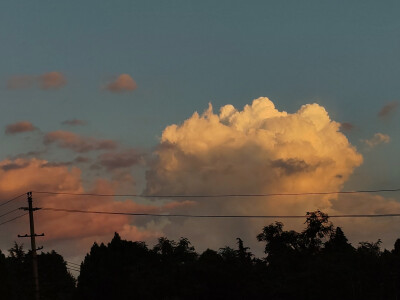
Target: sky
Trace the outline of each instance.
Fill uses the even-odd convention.
[[[25,1],[6,1],[0,4],[0,200],[6,200],[30,190],[78,193],[141,194],[154,195],[163,194],[277,193],[399,188],[399,166],[400,26],[398,1],[233,1]],[[233,245],[238,235],[259,254],[263,248],[254,237],[273,220],[195,220],[189,219],[95,216],[38,211],[36,228],[47,235],[38,243],[71,259],[80,260],[94,242],[108,242],[116,230],[123,238],[146,241],[151,245],[157,237],[166,235],[171,238],[188,237],[197,249]],[[400,193],[343,196],[254,199],[160,199],[125,197],[81,197],[33,193],[35,203],[43,207],[141,212],[205,214],[304,214],[309,210],[321,209],[329,213],[400,213]],[[335,220],[334,224],[341,225],[354,245],[361,241],[381,238],[385,247],[390,248],[400,235],[398,218]],[[28,232],[27,220],[21,218],[0,227],[0,250],[9,249],[18,234]],[[304,222],[283,220],[287,227],[301,230]],[[14,204],[0,208],[2,214],[25,202],[23,197]]]

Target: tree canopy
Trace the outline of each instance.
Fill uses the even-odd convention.
[[[80,274],[76,281],[68,271],[63,257],[54,251],[38,254],[41,299],[234,299],[398,299],[400,295],[400,238],[395,242],[394,249],[390,251],[381,249],[381,241],[371,242],[361,242],[355,247],[351,245],[340,227],[334,227],[327,215],[320,211],[307,213],[304,231],[284,230],[284,223],[276,222],[265,226],[257,237],[258,241],[264,244],[265,257],[259,258],[254,256],[241,238],[236,239],[236,249],[226,246],[216,250],[208,249],[199,254],[188,239],[183,237],[176,241],[161,236],[151,249],[145,242],[123,240],[117,232],[108,244],[93,244],[80,266]],[[2,299],[29,299],[33,294],[31,253],[24,250],[23,246],[16,243],[8,251],[8,255],[0,251],[0,294]]]

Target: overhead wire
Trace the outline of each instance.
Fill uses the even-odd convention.
[[[198,218],[305,218],[307,215],[204,215],[182,214],[165,214],[143,213],[121,212],[98,211],[84,210],[69,209],[55,208],[43,208],[40,210],[49,211],[75,213],[97,214],[114,215],[139,216],[160,217],[175,217]],[[333,218],[358,218],[371,217],[375,218],[380,217],[399,217],[400,213],[393,213],[391,214],[352,214],[332,215],[328,217]]]
[[[0,226],[13,221],[22,217],[28,214],[29,213],[25,213],[16,217],[1,223],[0,222]]]
[[[0,207],[5,205],[15,200],[16,200],[21,197],[27,194],[25,193],[20,195],[19,195],[9,200],[7,200],[4,202],[0,203]]]
[[[109,197],[130,197],[153,198],[211,198],[234,197],[260,197],[283,196],[291,196],[314,195],[320,195],[343,194],[375,193],[392,192],[399,192],[400,188],[395,188],[393,189],[384,189],[366,190],[344,191],[317,192],[310,192],[288,193],[272,193],[250,194],[208,194],[200,195],[202,194],[194,195],[154,195],[132,194],[113,194],[91,193],[78,193],[62,192],[40,191],[32,191],[33,193],[42,194],[64,195],[77,196],[86,196]]]
[[[69,270],[75,271],[79,273],[80,273],[80,270],[75,269],[67,266],[66,269]]]
[[[75,262],[64,261],[68,264],[75,265],[79,267],[80,267],[80,264],[74,263]]]
[[[9,211],[1,215],[0,216],[1,217],[5,216],[19,210],[19,208],[16,208],[16,209]]]

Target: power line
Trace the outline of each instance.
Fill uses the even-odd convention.
[[[4,202],[0,204],[0,207],[5,205],[23,196],[25,196],[25,193],[22,194],[13,198],[9,200],[7,200]]]
[[[87,196],[110,197],[130,197],[153,198],[211,198],[234,197],[260,197],[283,196],[290,196],[313,195],[320,195],[343,194],[350,194],[369,193],[392,192],[396,192],[400,191],[400,188],[393,189],[385,189],[367,190],[345,191],[318,192],[289,193],[277,193],[255,194],[217,194],[195,195],[154,195],[132,194],[111,194],[89,193],[77,193],[61,192],[39,191],[33,191],[34,193],[45,194],[63,195],[80,196]]]
[[[79,266],[80,268],[80,264],[78,264],[73,262],[65,261],[67,264]]]
[[[5,216],[19,210],[19,208],[16,208],[16,209],[9,211],[1,215],[0,216],[1,217]]]
[[[161,214],[141,213],[119,212],[96,211],[80,210],[65,209],[49,208],[42,208],[42,210],[61,212],[76,213],[97,214],[116,215],[139,216],[162,217],[175,217],[198,218],[305,218],[307,215],[203,215],[181,214]],[[394,213],[392,214],[354,214],[332,215],[328,217],[333,218],[363,218],[370,217],[374,218],[379,217],[399,217],[400,213]]]
[[[4,222],[0,223],[0,226],[15,220],[24,216],[28,214],[29,213],[25,213],[25,214],[20,215],[14,218]]]
[[[71,267],[68,267],[67,265],[66,269],[69,270],[75,271],[79,273],[81,271],[76,269],[75,269]]]

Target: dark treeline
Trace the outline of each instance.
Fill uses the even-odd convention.
[[[265,245],[265,258],[256,258],[238,237],[236,249],[228,247],[221,248],[217,251],[209,249],[199,254],[185,237],[177,241],[160,238],[154,248],[149,248],[145,243],[122,240],[117,232],[110,243],[99,245],[95,243],[79,267],[81,271],[77,281],[68,272],[65,260],[55,251],[38,255],[41,299],[235,299],[400,299],[400,239],[397,240],[392,251],[380,249],[380,240],[374,243],[362,242],[355,248],[350,244],[340,227],[335,228],[324,213],[318,211],[307,214],[305,229],[301,232],[284,230],[283,223],[276,222],[263,228],[257,239]],[[9,255],[0,254],[0,299],[33,299],[33,291],[30,253],[24,251],[20,245],[16,244],[9,251]]]

